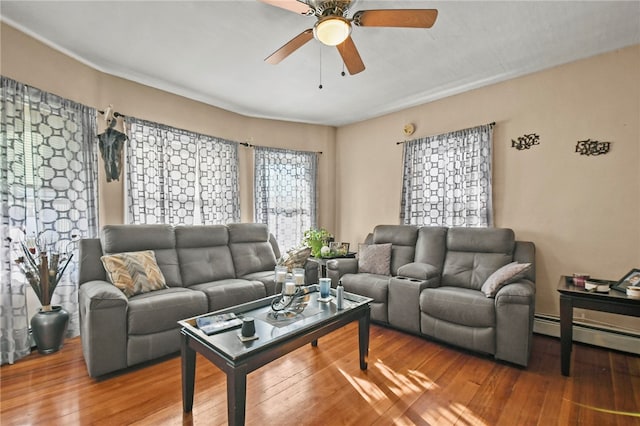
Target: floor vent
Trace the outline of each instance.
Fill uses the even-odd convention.
[[[640,354],[640,334],[636,334],[605,327],[584,323],[578,322],[574,320],[573,331],[573,340],[579,342],[612,349],[636,354]],[[544,315],[535,315],[534,322],[534,332],[560,338],[560,322],[559,317]]]

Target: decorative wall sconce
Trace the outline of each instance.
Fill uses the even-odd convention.
[[[580,153],[580,155],[594,156],[607,154],[610,150],[611,142],[605,142],[593,141],[588,139],[586,140],[577,142],[575,152]]]
[[[517,138],[517,140],[512,140],[512,147],[518,150],[530,149],[534,145],[540,145],[539,139],[539,135],[534,133],[532,134],[526,134],[522,136]]]
[[[124,145],[128,138],[125,131],[123,120],[125,116],[118,112],[113,112],[113,108],[110,104],[106,111],[97,111],[102,115],[97,119],[98,131],[97,137],[99,142],[99,147],[104,163],[107,182],[115,181],[119,180],[122,168],[122,153]]]

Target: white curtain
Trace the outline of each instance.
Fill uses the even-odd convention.
[[[176,225],[213,224],[223,224],[240,221],[238,178],[238,143],[225,140],[134,118],[127,118],[129,138],[126,149],[126,168],[128,211],[127,222],[132,223],[149,224],[160,223]]]
[[[283,252],[301,245],[304,231],[317,226],[316,205],[317,153],[260,147],[255,147],[255,161],[254,184],[255,196],[255,222],[267,224],[271,233],[273,233]]]
[[[404,159],[403,182],[400,219],[401,223],[414,225],[488,227],[493,225],[492,192],[492,141],[493,125],[489,124],[472,128],[414,140],[405,143],[403,155]]]
[[[14,262],[16,255],[12,253],[7,237],[46,235],[57,240],[59,246],[68,246],[76,238],[91,238],[97,236],[97,167],[96,112],[93,108],[87,107],[7,78],[1,77],[1,114],[0,189],[2,199],[1,246],[1,263],[0,282],[2,300],[0,306],[0,342],[2,363],[12,363],[30,352],[28,329],[29,319],[37,312],[27,312],[27,294],[32,291]],[[70,315],[67,337],[79,335],[79,318],[77,299],[77,250],[54,294],[52,303],[63,307]]]

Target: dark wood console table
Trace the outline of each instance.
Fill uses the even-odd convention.
[[[571,355],[573,339],[573,308],[579,308],[612,313],[640,317],[640,299],[634,299],[619,291],[610,289],[608,293],[600,293],[586,290],[582,287],[574,286],[572,277],[566,276],[561,276],[558,286],[560,297],[561,371],[564,376],[570,376],[570,371]]]

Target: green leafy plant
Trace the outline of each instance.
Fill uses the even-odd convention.
[[[321,250],[323,246],[328,246],[329,242],[333,237],[332,234],[323,228],[315,229],[317,228],[312,228],[304,232],[303,237],[303,245],[307,247],[311,248],[311,255],[317,258],[321,257]]]

